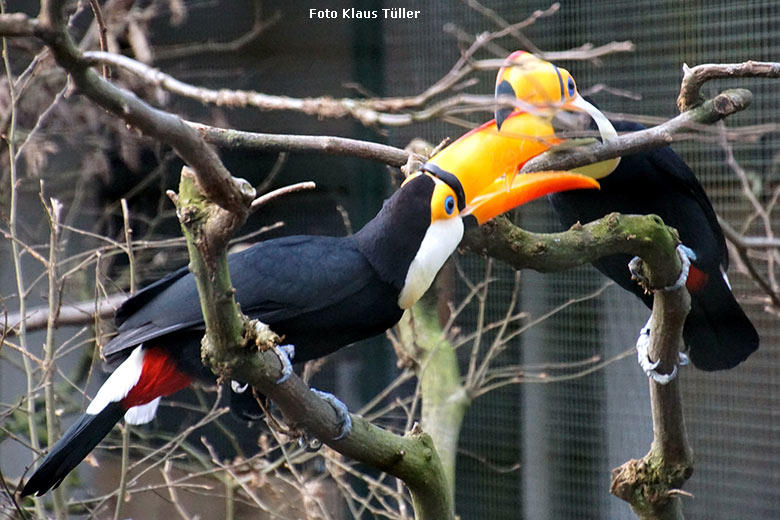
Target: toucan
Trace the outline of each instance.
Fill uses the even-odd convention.
[[[726,275],[729,259],[725,240],[712,204],[690,167],[669,145],[658,149],[622,157],[619,161],[607,162],[576,170],[599,179],[601,188],[597,191],[550,194],[549,199],[563,226],[568,228],[578,222],[590,222],[613,212],[629,214],[656,214],[668,225],[677,229],[680,240],[686,247],[691,264],[685,285],[691,296],[691,308],[684,325],[683,338],[691,360],[697,368],[709,371],[734,368],[759,347],[759,337],[753,325],[736,300]],[[497,76],[496,96],[508,96],[534,104],[552,104],[556,109],[567,109],[566,100],[576,88],[568,71],[522,51],[511,54]],[[594,266],[625,289],[639,296],[648,308],[652,308],[653,298],[633,280],[629,266],[630,256],[615,255],[599,259]],[[593,116],[603,140],[617,135],[617,131],[628,132],[645,129],[644,125],[628,121],[611,121]],[[515,115],[514,108],[496,110],[497,125],[507,124]]]
[[[359,340],[382,333],[399,321],[405,309],[410,308],[426,291],[441,267],[458,246],[467,224],[481,224],[496,215],[552,191],[598,187],[598,182],[584,175],[562,172],[548,172],[507,177],[543,148],[533,147],[533,152],[498,154],[501,148],[518,141],[499,135],[493,121],[463,136],[428,161],[419,172],[407,178],[397,192],[385,202],[379,213],[358,232],[349,237],[292,236],[265,241],[229,257],[229,268],[238,303],[244,313],[267,324],[295,348],[297,362],[318,358]],[[123,416],[129,424],[144,424],[153,418],[161,398],[186,387],[195,380],[214,381],[214,376],[200,362],[200,342],[204,329],[195,280],[185,266],[145,288],[126,301],[116,313],[117,334],[101,351],[108,364],[116,367],[87,408],[50,451],[22,489],[21,495],[42,494],[59,485],[67,474],[100,442]]]

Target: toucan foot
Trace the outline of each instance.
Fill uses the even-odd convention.
[[[311,388],[312,392],[332,406],[336,412],[340,420],[339,433],[333,440],[339,440],[344,438],[352,431],[352,423],[347,406],[332,394]],[[318,439],[309,433],[304,431],[298,441],[300,446],[307,452],[317,452],[322,446],[322,441]]]
[[[282,366],[282,372],[280,377],[276,382],[276,384],[281,384],[288,380],[293,371],[291,360],[295,355],[295,347],[291,344],[286,345],[272,347],[273,352],[278,356]]]
[[[693,250],[680,243],[676,248],[677,253],[680,258],[682,266],[677,280],[671,285],[658,289],[653,289],[652,292],[662,291],[669,292],[678,290],[685,286],[689,273],[692,260],[697,260],[697,255]],[[649,282],[639,270],[640,257],[635,257],[629,262],[628,266],[634,280],[638,280],[646,288]]]
[[[688,276],[691,264],[691,260],[696,260],[697,256],[693,250],[682,244],[679,244],[676,249],[682,265],[681,271],[679,276],[675,283],[662,289],[664,291],[675,291],[680,289],[685,286]]]
[[[638,360],[639,365],[648,377],[657,383],[663,385],[667,384],[676,378],[678,371],[678,366],[685,366],[689,364],[689,358],[685,353],[679,352],[678,361],[670,374],[661,374],[656,370],[660,363],[660,360],[654,362],[650,360],[648,353],[650,334],[650,319],[647,323],[641,330],[636,345]]]
[[[322,446],[322,442],[317,438],[307,432],[302,432],[301,436],[299,437],[298,442],[299,446],[305,451],[310,453],[314,453],[320,450]]]
[[[332,394],[314,389],[313,387],[311,391],[324,400],[334,408],[339,419],[340,424],[339,429],[339,434],[333,440],[340,440],[346,437],[352,430],[352,421],[347,406]]]

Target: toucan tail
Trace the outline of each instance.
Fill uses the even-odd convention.
[[[125,408],[117,401],[109,404],[97,414],[84,414],[71,426],[63,436],[52,448],[41,464],[26,483],[20,494],[23,496],[35,494],[39,496],[58,486],[69,472],[75,468],[110,431],[126,412]]]
[[[83,415],[76,422],[53,447],[48,455],[23,488],[22,496],[34,493],[41,495],[60,484],[63,479],[108,433],[123,416],[128,424],[145,424],[154,418],[161,396],[167,396],[189,385],[191,377],[179,370],[175,359],[163,348],[137,346],[116,369],[101,387]]]
[[[743,361],[752,353],[758,349],[759,337],[755,328],[738,303],[722,276],[715,275],[710,277],[700,290],[691,292],[691,309],[684,326],[683,335],[686,344],[690,349],[690,358],[697,368],[705,370],[720,370],[733,368]]]

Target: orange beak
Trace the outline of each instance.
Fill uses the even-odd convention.
[[[561,171],[524,174],[517,173],[527,161],[561,141],[553,136],[552,126],[548,120],[526,113],[515,113],[506,120],[500,132],[492,120],[465,134],[431,158],[422,169],[451,184],[458,184],[462,191],[461,197],[465,206],[461,213],[465,215],[472,215],[481,224],[500,214],[546,194],[567,190],[599,187],[599,183],[590,177]]]
[[[424,165],[423,169],[440,177],[444,171],[456,176],[463,189],[465,195],[464,200],[466,206],[476,197],[482,194],[496,179],[504,177],[511,180],[527,161],[545,151],[561,141],[555,138],[551,124],[545,120],[525,113],[512,115],[500,132],[493,119],[465,134],[435,155]]]
[[[462,216],[470,215],[476,218],[477,222],[481,225],[494,217],[535,199],[551,193],[576,189],[584,189],[599,188],[599,183],[594,179],[584,175],[560,171],[547,171],[515,175],[509,187],[505,178],[497,178],[480,193],[470,201],[461,213]]]

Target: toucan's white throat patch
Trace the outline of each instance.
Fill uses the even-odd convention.
[[[438,220],[432,223],[428,229],[412,262],[407,273],[404,285],[398,299],[398,304],[401,309],[409,309],[427,291],[436,275],[443,265],[459,244],[464,234],[463,220],[458,216],[444,220]]]

